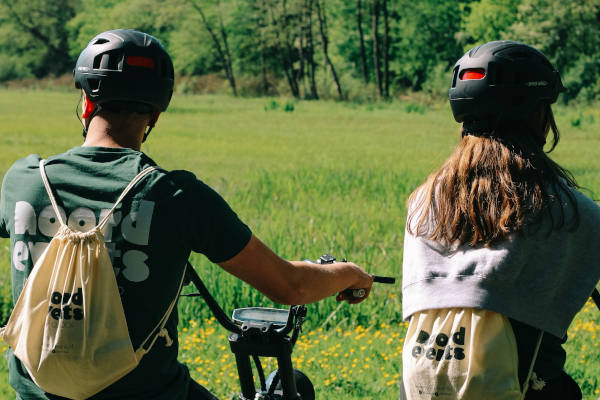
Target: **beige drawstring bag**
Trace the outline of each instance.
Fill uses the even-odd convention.
[[[140,172],[127,186],[107,215],[90,232],[79,232],[71,230],[62,219],[44,169],[44,160],[40,160],[40,173],[61,227],[35,265],[24,286],[6,326],[0,330],[0,334],[26,368],[35,383],[46,392],[76,400],[86,399],[110,385],[135,368],[143,357],[152,347],[158,336],[163,336],[168,347],[171,341],[164,327],[176,303],[183,281],[183,275],[178,291],[163,317],[137,350],[133,349],[113,267],[101,231],[117,206],[134,186],[155,168],[149,167]]]
[[[433,309],[415,313],[411,317],[403,350],[403,400],[522,400],[527,390],[541,341],[543,332],[539,336],[531,365],[522,392],[518,377],[518,351],[515,337],[509,320],[503,315],[482,309],[462,308],[450,308],[446,309]]]

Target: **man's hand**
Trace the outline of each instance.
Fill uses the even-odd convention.
[[[337,294],[336,299],[338,301],[346,301],[351,304],[356,304],[361,302],[365,300],[370,294],[373,282],[373,277],[365,272],[363,268],[353,263],[345,263],[355,270],[357,281],[351,286]],[[352,292],[354,291],[355,293],[360,290],[360,291],[364,290],[364,295],[360,297],[354,297]]]

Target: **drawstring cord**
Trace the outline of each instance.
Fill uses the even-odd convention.
[[[166,347],[170,347],[173,343],[173,341],[170,337],[166,328],[163,327],[159,332],[157,336],[159,337],[163,337],[164,338],[166,343],[165,344]]]
[[[545,387],[546,383],[545,381],[537,376],[535,372],[533,372],[530,380],[531,382],[531,387],[529,387],[533,390],[539,391],[543,389]]]

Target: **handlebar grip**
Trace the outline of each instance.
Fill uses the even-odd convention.
[[[355,299],[357,300],[363,298],[366,294],[366,289],[362,288],[358,289],[346,289],[341,292],[343,294],[348,298],[351,299]]]
[[[373,281],[379,283],[390,284],[394,284],[396,280],[394,277],[387,277],[374,275],[370,275],[373,277]]]

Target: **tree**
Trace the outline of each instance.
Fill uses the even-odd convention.
[[[378,97],[381,98],[383,97],[383,91],[381,79],[380,57],[380,48],[378,28],[379,22],[379,0],[373,0],[373,9],[372,26],[373,48],[373,58],[375,79],[377,87],[378,92]]]
[[[389,63],[389,15],[387,5],[387,0],[383,0],[382,4],[382,8],[384,19],[384,26],[383,49],[384,73],[384,94],[385,98],[389,98],[389,86],[390,82]]]
[[[225,72],[234,96],[237,96],[237,91],[228,42],[227,37],[227,33],[223,21],[220,8],[221,4],[220,1],[217,1],[217,14],[216,18],[218,27],[215,27],[208,19],[201,5],[194,0],[187,0],[191,6],[201,17],[202,21],[214,44],[218,54],[221,63]],[[219,33],[214,33],[216,29]]]
[[[314,57],[313,29],[312,19],[313,11],[313,0],[305,0],[306,24],[305,29],[307,37],[308,61],[309,70],[308,68],[310,83],[311,93],[310,97],[313,99],[318,99],[318,96],[315,79],[316,67],[316,63]]]
[[[281,64],[281,66],[293,96],[299,99],[300,95],[296,72],[294,68],[294,64],[296,53],[295,49],[292,44],[289,30],[293,30],[292,23],[296,23],[294,15],[288,14],[287,1],[285,0],[280,4],[275,0],[270,0],[267,2],[269,10],[271,31],[273,35],[273,38]]]
[[[366,57],[366,53],[364,39],[364,35],[362,27],[362,7],[361,0],[357,0],[356,5],[356,11],[357,27],[359,36],[360,50],[361,65],[362,75],[364,83],[368,83],[368,74]]]
[[[397,84],[416,90],[421,90],[423,84],[434,72],[436,67],[449,68],[464,53],[461,45],[455,38],[460,31],[462,22],[460,18],[459,5],[455,0],[429,0],[420,2],[418,7],[414,7],[414,2],[410,0],[398,0],[393,3],[394,15],[401,15],[395,26],[390,26],[390,32],[394,32],[395,40],[391,41],[390,68],[394,73]]]
[[[522,0],[480,0],[482,1],[469,3],[470,12],[465,18],[464,23],[466,38],[466,46],[465,51],[472,47],[496,40],[509,39],[507,29],[517,20],[518,7]]]
[[[0,58],[7,58],[6,62],[0,63],[0,78],[15,78],[32,74],[38,77],[49,75],[59,75],[72,69],[73,61],[69,55],[68,40],[68,34],[65,25],[75,14],[75,0],[58,0],[50,2],[39,0],[25,0],[17,2],[8,0],[0,0],[0,19],[3,31],[13,33],[9,35],[2,35],[0,42]]]
[[[323,50],[324,57],[326,62],[330,69],[337,89],[338,96],[340,100],[344,98],[340,82],[337,73],[329,55],[328,48],[329,41],[327,28],[327,24],[326,13],[324,3],[321,7],[319,0],[315,0],[315,5],[319,22],[319,28],[321,35],[321,39]]]

